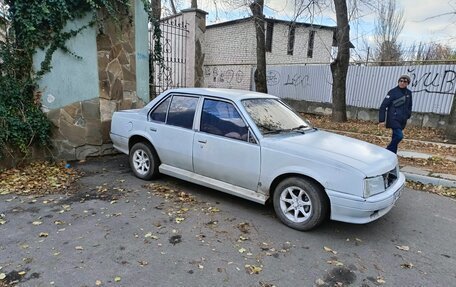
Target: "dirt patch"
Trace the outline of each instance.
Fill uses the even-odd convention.
[[[406,165],[410,166],[419,167],[424,170],[435,173],[439,173],[450,174],[456,175],[456,162],[439,157],[432,157],[427,159],[411,158],[406,158],[400,157],[399,160],[401,166],[406,166]]]
[[[6,276],[1,280],[0,281],[0,287],[5,287],[16,286],[16,284],[21,283],[27,281],[31,279],[35,279],[40,277],[40,273],[34,273],[30,274],[27,278],[27,272],[31,271],[28,268],[23,270],[19,271],[14,270],[4,275]]]
[[[351,286],[351,284],[355,282],[356,278],[356,274],[349,269],[344,267],[336,267],[329,271],[323,279],[325,284],[322,286],[329,286],[327,287],[338,286]]]
[[[373,122],[354,119],[351,119],[344,123],[340,123],[332,122],[330,116],[307,114],[302,113],[302,116],[310,121],[314,126],[318,128],[357,133],[364,134],[387,137],[391,137],[391,133],[390,129],[380,128],[377,123]],[[434,142],[446,142],[445,132],[443,129],[423,127],[419,127],[408,125],[404,132],[405,132],[407,138]]]

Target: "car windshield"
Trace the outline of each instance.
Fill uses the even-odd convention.
[[[306,130],[312,129],[311,125],[285,105],[276,99],[267,99],[259,98],[257,99],[251,99],[243,100],[242,102],[246,110],[257,126],[260,130],[262,134],[267,134],[289,132],[302,132]]]

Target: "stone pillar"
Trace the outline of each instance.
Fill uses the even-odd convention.
[[[104,144],[110,142],[109,134],[112,115],[114,111],[119,110],[144,107],[145,102],[137,96],[136,73],[135,22],[130,20],[135,14],[135,9],[142,9],[142,7],[136,7],[135,0],[131,2],[130,11],[125,11],[127,16],[120,19],[120,23],[115,23],[110,17],[106,17],[98,31],[97,40],[98,66],[100,96],[100,117],[102,129],[102,140]],[[107,16],[107,12],[102,8],[99,13],[103,16]],[[147,38],[147,34],[143,36]]]
[[[185,22],[190,24],[188,25],[189,33],[187,39],[187,48],[186,87],[204,87],[204,75],[203,71],[204,57],[204,53],[203,49],[204,45],[204,34],[206,30],[206,18],[207,12],[199,9],[191,8],[193,9],[186,9],[181,11]]]

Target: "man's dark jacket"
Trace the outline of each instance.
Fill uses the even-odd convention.
[[[379,122],[384,122],[386,116],[386,127],[394,129],[398,128],[403,129],[405,128],[407,121],[411,116],[412,110],[412,92],[406,88],[402,89],[397,86],[389,91],[382,103],[379,110]],[[405,102],[399,106],[392,104],[397,100],[405,95]]]

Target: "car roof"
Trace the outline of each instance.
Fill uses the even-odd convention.
[[[223,98],[234,100],[234,101],[253,98],[277,98],[277,97],[269,94],[261,93],[253,91],[233,89],[209,88],[180,88],[176,89],[167,90],[165,94],[172,93],[180,93],[193,94]]]

